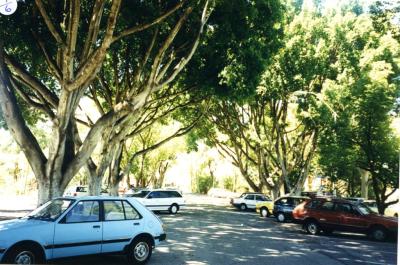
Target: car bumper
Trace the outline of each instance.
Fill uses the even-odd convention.
[[[231,203],[231,205],[237,208],[241,208],[240,207],[241,204],[235,203]]]
[[[162,234],[161,234],[158,236],[154,237],[155,245],[159,245],[161,242],[166,240],[166,234],[164,233]]]

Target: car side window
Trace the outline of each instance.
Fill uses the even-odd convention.
[[[254,198],[258,201],[266,201],[267,200],[264,196],[258,195],[254,196],[257,198]]]
[[[275,203],[276,204],[280,205],[287,204],[288,203],[288,199],[286,198],[282,198]]]
[[[123,201],[123,205],[124,207],[126,220],[134,220],[139,219],[141,218],[140,214],[128,203],[129,202]]]
[[[306,208],[313,209],[317,208],[319,204],[319,201],[315,200],[313,200],[309,202],[306,206]]]
[[[172,197],[176,197],[181,198],[182,196],[179,192],[175,191],[172,191],[171,194]]]
[[[254,200],[254,195],[248,195],[244,198],[247,200]]]
[[[334,203],[330,201],[327,201],[323,203],[322,204],[320,208],[322,210],[328,211],[332,211],[333,209]]]
[[[335,210],[339,212],[350,213],[352,213],[353,212],[352,207],[350,204],[338,203],[336,203]]]
[[[170,193],[169,191],[163,191],[159,192],[160,194],[160,198],[168,198],[173,197]]]
[[[71,223],[90,222],[96,222],[100,220],[99,215],[99,202],[97,201],[81,201],[73,207],[67,214],[65,220],[66,223]]]
[[[107,221],[125,220],[125,216],[124,211],[122,204],[122,201],[104,201],[104,220]]]
[[[156,191],[152,192],[148,195],[148,197],[146,198],[153,199],[162,198],[160,192]]]

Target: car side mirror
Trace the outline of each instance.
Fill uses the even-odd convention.
[[[148,199],[152,199],[153,198],[150,194],[147,198]]]

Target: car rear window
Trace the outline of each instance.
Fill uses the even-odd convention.
[[[123,204],[125,212],[125,216],[126,220],[133,220],[140,219],[141,217],[140,215],[128,202],[124,201],[123,200]]]
[[[179,198],[183,196],[178,192],[176,191],[168,191],[168,192],[171,198],[172,197],[179,197]]]
[[[105,221],[112,221],[121,220],[125,220],[125,216],[124,211],[122,204],[122,201],[104,201],[104,217]]]

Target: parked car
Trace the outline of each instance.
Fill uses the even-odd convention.
[[[88,187],[86,186],[74,186],[69,188],[68,188],[64,194],[64,196],[70,196],[77,197],[88,196]],[[109,194],[107,189],[104,189],[104,187],[101,191],[101,195],[103,196],[107,196]]]
[[[364,200],[362,203],[370,208],[374,213],[378,214],[379,212],[378,213],[378,208],[377,204],[375,200]]]
[[[274,208],[274,203],[270,198],[269,200],[262,202],[256,204],[256,212],[260,214],[261,217],[268,217],[273,214],[272,213]]]
[[[247,192],[248,193],[243,193],[239,198],[235,198],[231,199],[230,203],[235,207],[243,211],[249,209],[255,209],[257,203],[268,201],[270,200],[268,197],[261,193],[257,193]]]
[[[288,220],[292,220],[293,219],[292,212],[295,207],[306,200],[310,199],[309,197],[303,196],[285,196],[278,198],[274,203],[273,214],[278,222],[284,222]]]
[[[180,210],[186,207],[185,201],[181,193],[175,190],[165,189],[157,189],[153,190],[142,190],[137,193],[125,195],[128,197],[134,197],[142,203],[148,208],[153,211],[168,211],[172,214],[176,214]]]
[[[379,215],[371,211],[371,209],[362,203],[340,199],[326,199],[320,198],[305,202],[297,206],[293,211],[293,216],[298,222],[302,223],[304,227],[309,234],[315,235],[322,231],[329,234],[336,230],[363,233],[372,236],[375,240],[382,241],[386,239],[389,234],[397,233],[398,222],[396,218]]]
[[[144,264],[151,258],[153,248],[166,238],[162,222],[149,210],[133,198],[127,199],[115,197],[98,197],[85,197],[77,198],[67,197],[55,199],[46,203],[25,217],[18,219],[0,222],[0,262],[11,264],[39,264],[52,259],[75,256],[109,253],[124,253],[133,264]]]
[[[399,215],[400,204],[398,203],[391,205],[386,208],[385,211],[385,215],[387,216],[396,217],[396,219]]]

